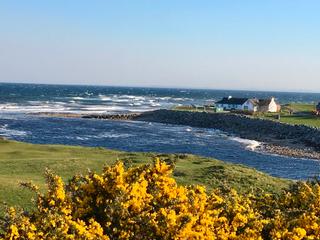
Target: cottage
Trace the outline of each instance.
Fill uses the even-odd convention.
[[[279,112],[281,107],[280,106],[280,105],[276,103],[274,98],[273,97],[269,99],[245,98],[234,98],[231,96],[224,98],[216,103],[216,107],[225,110],[229,111],[231,110],[248,111],[255,112],[259,111],[260,112]]]
[[[258,111],[261,112],[279,112],[281,107],[279,106],[281,105],[277,104],[273,96],[269,99],[259,99],[258,104]]]
[[[320,115],[320,102],[319,102],[316,107],[316,114],[319,115]]]
[[[232,96],[226,97],[221,100],[215,103],[217,108],[221,108],[225,110],[234,110],[253,111],[253,112],[257,111],[258,107],[254,99],[244,98],[234,98]]]

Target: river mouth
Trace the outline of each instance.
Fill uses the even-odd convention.
[[[57,144],[76,145],[92,147],[104,147],[112,149],[135,152],[183,153],[199,155],[207,157],[211,157],[228,162],[242,164],[256,169],[277,177],[299,180],[304,180],[319,176],[320,168],[320,161],[314,160],[280,156],[259,151],[259,147],[261,143],[251,140],[236,138],[221,131],[208,128],[200,128],[178,125],[132,121],[104,121],[92,119],[43,117],[32,115],[20,114],[0,115],[0,135],[15,140],[39,144]]]

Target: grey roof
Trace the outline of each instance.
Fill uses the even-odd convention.
[[[241,105],[245,103],[248,99],[249,98],[232,98],[234,97],[228,98],[226,97],[221,100],[215,103],[218,104],[228,104]]]
[[[271,104],[271,99],[259,99],[259,103],[258,101],[259,106],[269,106],[270,102]]]
[[[224,97],[223,99],[215,103],[218,104],[228,104],[239,105],[243,105],[246,101],[250,101],[254,106],[268,106],[270,104],[271,100],[271,98],[269,99],[264,99],[250,98],[252,99],[246,98],[242,98]],[[319,102],[319,106],[320,108],[320,104]]]

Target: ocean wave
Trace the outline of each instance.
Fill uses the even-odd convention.
[[[123,133],[110,133],[106,132],[108,133],[102,133],[97,135],[95,138],[126,138],[134,136],[133,134]]]
[[[246,149],[253,151],[257,149],[256,148],[260,147],[262,143],[254,140],[245,139],[237,137],[229,137],[230,140],[238,142],[243,145],[244,145]]]
[[[21,102],[0,104],[0,111],[4,112],[15,113],[55,113],[94,114],[92,113],[101,114],[107,114],[135,112],[142,112],[160,109],[161,108],[170,108],[179,104],[187,98],[176,98],[168,96],[161,97],[155,96],[145,96],[121,94],[94,94],[96,95],[91,94],[86,94],[71,96],[59,97],[55,97],[54,100],[45,101],[37,100],[29,100],[25,102]]]
[[[150,104],[150,106],[155,107],[159,107],[163,106],[159,103],[153,103],[155,104]]]
[[[142,106],[142,103],[138,102],[133,103],[129,104],[131,106]]]
[[[79,97],[72,97],[72,99],[77,100],[85,100],[87,98]]]
[[[112,98],[104,95],[99,95],[99,99],[102,101],[112,101]]]
[[[118,99],[124,99],[139,100],[146,100],[146,97],[133,95],[115,95],[113,96],[117,96]]]
[[[3,124],[5,125],[0,125],[0,136],[7,137],[24,136],[28,135],[26,131],[23,131],[11,129],[8,128],[8,124]]]
[[[83,141],[91,139],[88,137],[84,137],[76,136],[75,139],[78,140]]]
[[[125,103],[132,102],[132,99],[113,99],[112,102],[119,103]]]
[[[138,102],[129,104],[99,104],[95,105],[85,104],[78,104],[74,102],[70,103],[63,103],[53,102],[48,104],[44,103],[37,105],[28,105],[6,104],[0,104],[0,111],[3,113],[77,113],[82,114],[91,113],[89,114],[95,113],[99,114],[104,113],[112,113],[141,112],[153,110],[158,108],[162,105],[147,105]]]
[[[68,139],[84,141],[93,139],[97,139],[114,138],[126,138],[134,136],[133,134],[125,133],[119,133],[107,132],[103,132],[96,135],[92,135],[74,136],[67,136],[64,138]]]

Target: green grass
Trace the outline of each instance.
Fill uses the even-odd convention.
[[[315,111],[316,107],[315,104],[296,103],[291,103],[283,106],[284,110],[287,108],[291,108],[294,112],[301,112],[310,113],[314,111]]]
[[[282,108],[280,122],[284,123],[300,125],[305,125],[320,128],[320,116],[316,116],[314,113],[315,109],[315,105],[313,104],[308,104],[293,103],[282,106]],[[265,113],[267,114],[258,115],[258,117],[260,117],[275,120],[275,116],[279,114],[277,113]],[[291,115],[290,113],[291,110]]]
[[[316,109],[315,104],[293,103],[282,105],[282,108],[280,122],[284,123],[301,125],[305,125],[320,128],[320,116],[316,116],[314,113],[315,109]],[[174,108],[174,110],[184,111],[199,112],[203,112],[205,108],[201,107],[196,108],[189,106],[179,106]],[[278,113],[258,113],[253,116],[260,118],[264,118],[279,121],[275,119]],[[209,109],[206,109],[207,112],[215,112]]]
[[[5,202],[9,205],[19,205],[28,208],[31,206],[30,200],[32,195],[29,191],[20,187],[18,183],[31,181],[39,186],[43,189],[45,188],[43,173],[47,167],[53,170],[65,180],[70,179],[75,173],[86,173],[88,169],[99,172],[101,171],[103,166],[112,164],[121,159],[128,166],[132,166],[147,163],[151,163],[155,157],[171,162],[175,162],[174,176],[178,183],[187,185],[196,184],[204,184],[210,191],[212,188],[228,186],[236,189],[241,192],[264,190],[270,192],[278,193],[283,189],[288,187],[291,181],[272,177],[247,167],[234,164],[230,164],[217,160],[192,155],[178,154],[134,153],[115,151],[102,148],[90,148],[73,146],[51,145],[37,145],[4,140],[0,140],[0,202]]]
[[[308,115],[309,116],[281,116],[280,122],[291,124],[302,125],[310,126],[320,128],[320,117]]]

